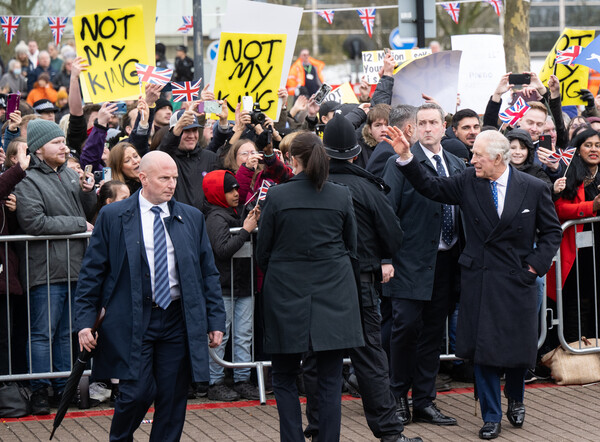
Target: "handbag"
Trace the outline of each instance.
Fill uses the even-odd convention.
[[[544,356],[541,361],[546,366],[550,368],[552,377],[558,385],[579,385],[592,383],[600,381],[600,353],[582,354],[576,354],[570,353],[563,349],[561,345]],[[587,348],[600,346],[597,338],[595,345],[585,337],[582,337],[580,341],[569,343],[572,348]]]
[[[30,401],[30,395],[26,389],[15,382],[7,382],[5,383],[0,383],[0,417],[5,418],[15,418],[27,416],[31,414]]]

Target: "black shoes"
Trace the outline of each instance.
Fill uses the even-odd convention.
[[[456,419],[445,415],[432,403],[432,404],[424,408],[420,409],[413,408],[413,422],[420,422],[429,423],[442,426],[450,426],[457,425]]]
[[[233,390],[239,394],[241,398],[249,400],[259,400],[260,398],[259,392],[257,387],[252,384],[248,381],[242,381],[234,383]]]
[[[494,439],[498,437],[501,431],[501,422],[486,422],[480,430],[479,433],[479,438],[486,440]]]
[[[48,391],[45,387],[32,393],[31,400],[31,415],[46,415],[50,414],[49,399]]]
[[[398,434],[398,435],[389,436],[385,436],[381,438],[381,442],[422,442],[422,438],[418,437],[412,438],[407,437],[402,434]]]
[[[397,399],[397,410],[396,414],[401,421],[403,425],[408,425],[411,421],[411,416],[410,409],[407,397],[405,396]]]
[[[210,400],[222,402],[236,401],[240,399],[240,394],[230,388],[222,381],[209,386],[207,395]]]
[[[522,402],[518,402],[509,398],[508,399],[508,408],[506,414],[509,421],[514,427],[521,428],[524,422],[525,416],[525,407]]]

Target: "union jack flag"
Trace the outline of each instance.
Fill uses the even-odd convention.
[[[202,80],[199,80],[195,83],[189,81],[183,82],[171,82],[172,89],[173,101],[175,102],[190,101],[196,101],[201,88],[200,85]]]
[[[52,32],[56,46],[59,45],[66,27],[68,21],[68,17],[47,17],[48,22]]]
[[[491,5],[494,9],[495,13],[499,16],[501,15],[503,4],[502,0],[483,0],[486,2]]]
[[[575,45],[568,48],[563,51],[557,50],[555,62],[558,64],[568,65],[572,65],[574,60],[578,57],[581,52],[583,47]]]
[[[508,108],[503,112],[498,115],[502,122],[513,126],[520,120],[530,107],[524,100],[522,97],[519,97],[517,101],[512,106]]]
[[[20,23],[21,17],[19,16],[0,16],[0,24],[2,27],[5,37],[7,45],[11,45],[10,44],[13,38]]]
[[[265,180],[263,180],[263,181],[260,188],[258,199],[258,201],[262,201],[266,198],[268,190],[272,185],[269,181]]]
[[[363,25],[369,37],[372,38],[373,27],[375,18],[376,10],[375,8],[361,8],[357,10],[358,14]]]
[[[548,156],[548,160],[553,163],[561,161],[567,166],[569,165],[575,153],[576,149],[575,147],[571,147],[563,150],[559,152],[559,151],[554,152]]]
[[[158,68],[154,66],[144,65],[145,64],[136,63],[135,66],[139,79],[140,83],[144,82],[152,84],[162,85],[166,85],[170,80],[174,70],[168,69]]]
[[[334,10],[323,10],[315,12],[319,15],[319,16],[323,18],[327,23],[331,25],[333,21],[334,15]]]
[[[450,15],[453,21],[458,25],[459,17],[460,4],[457,2],[450,2],[446,3],[442,3],[441,5],[446,12]]]
[[[188,31],[193,30],[193,16],[182,16],[183,22],[182,26],[180,26],[177,30],[177,32],[187,33]]]

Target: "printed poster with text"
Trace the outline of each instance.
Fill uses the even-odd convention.
[[[135,63],[148,64],[146,46],[146,40],[141,38],[144,34],[143,12],[141,7],[138,6],[73,17],[73,22],[77,53],[86,58],[90,66],[87,71],[82,73],[80,78],[84,92],[85,101],[95,103],[128,99],[136,99],[140,93],[138,76],[135,67]]]
[[[560,64],[556,64],[556,76],[560,82],[561,90],[561,101],[563,106],[570,105],[577,105],[586,104],[579,98],[579,91],[583,88],[588,89],[589,67],[581,65],[573,65],[569,66]],[[548,78],[554,73],[556,54],[558,50],[563,51],[568,48],[575,45],[585,47],[594,40],[595,30],[585,30],[565,28],[552,49],[547,56],[542,69],[539,75],[540,80],[547,86]]]
[[[277,117],[278,90],[281,82],[283,63],[286,46],[286,34],[261,34],[231,33],[223,32],[220,39],[214,88],[214,95],[217,100],[227,99],[229,110],[228,120],[235,120],[235,106],[241,101],[241,97],[246,95],[252,97],[254,103],[259,103],[261,109],[267,116],[275,121]]]

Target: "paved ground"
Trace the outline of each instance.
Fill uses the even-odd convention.
[[[523,429],[514,429],[504,417],[500,441],[600,441],[600,426],[597,413],[600,408],[600,385],[581,387],[559,387],[549,384],[535,384],[528,387],[526,394],[527,417]],[[277,411],[274,400],[270,399],[264,407],[255,402],[215,403],[203,400],[190,401],[182,441],[279,441]],[[411,436],[419,435],[426,441],[478,441],[477,433],[482,423],[480,417],[474,415],[475,405],[471,388],[456,388],[452,391],[438,395],[437,404],[441,410],[457,418],[460,425],[453,427],[439,427],[423,424],[409,424],[404,433]],[[54,439],[58,441],[79,441],[108,440],[108,432],[112,413],[112,409],[94,409],[81,412],[74,408],[67,416]],[[4,419],[0,425],[0,441],[25,441],[48,440],[53,419],[52,415],[42,418]],[[365,422],[360,400],[345,396],[343,402],[342,441],[376,441]],[[147,441],[152,423],[142,423],[134,440]],[[152,419],[152,414],[148,412],[147,419]],[[502,408],[506,410],[505,400]]]

